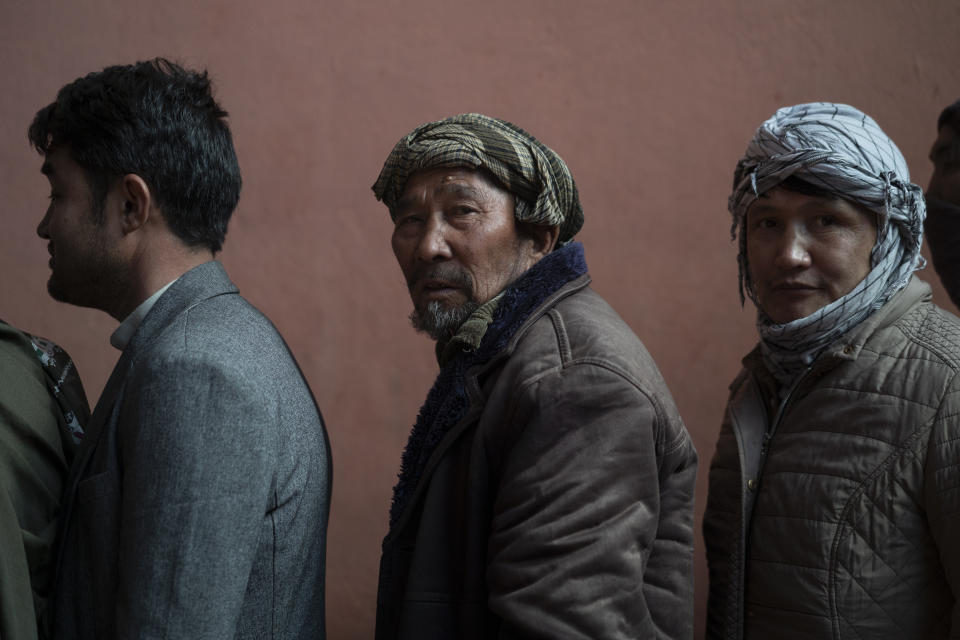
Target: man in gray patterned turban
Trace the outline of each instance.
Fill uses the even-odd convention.
[[[925,206],[922,190],[911,182],[905,160],[894,143],[869,116],[845,104],[815,103],[782,108],[759,128],[736,169],[729,205],[739,249],[741,291],[756,304],[759,341],[733,384],[711,468],[704,532],[710,575],[707,638],[948,638],[960,634],[960,614],[954,593],[960,593],[960,548],[953,543],[960,533],[960,375],[960,320],[932,304],[930,287],[912,275],[925,264],[920,254]]]
[[[573,177],[558,154],[512,124],[476,113],[423,125],[397,142],[373,188],[393,219],[392,246],[414,303],[413,324],[436,340],[440,372],[418,416],[402,458],[381,561],[376,634],[377,640],[436,638],[692,638],[692,505],[697,455],[655,364],[631,330],[591,288],[582,245],[571,240],[584,221]]]

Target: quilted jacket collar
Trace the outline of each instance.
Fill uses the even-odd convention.
[[[931,300],[932,290],[928,284],[914,276],[907,285],[878,310],[826,349],[815,361],[813,368],[828,368],[846,360],[855,360],[866,343],[875,333],[895,323],[918,302]],[[758,377],[765,388],[772,379],[763,363],[759,344],[743,358],[742,363],[744,367]]]
[[[932,297],[932,290],[928,284],[913,276],[906,287],[893,296],[886,304],[849,332],[834,345],[827,350],[832,356],[842,359],[852,360],[856,358],[867,341],[878,331],[888,327],[896,322],[916,304],[921,301],[929,301]]]

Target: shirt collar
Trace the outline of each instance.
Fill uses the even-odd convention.
[[[176,278],[161,288],[135,308],[112,334],[110,338],[110,344],[117,349],[123,351],[129,343],[135,333],[144,319],[157,301],[162,295],[176,280]]]

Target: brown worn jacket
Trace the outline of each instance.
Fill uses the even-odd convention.
[[[585,273],[556,290],[532,312],[495,357],[466,373],[470,408],[433,451],[412,496],[384,541],[377,622],[377,639],[472,638],[692,638],[692,512],[697,456],[669,393],[651,357],[620,317],[590,287]]]
[[[818,358],[782,404],[776,400],[775,388],[756,350],[744,360],[745,369],[731,387],[731,394],[712,464],[704,531],[710,575],[708,639],[781,638],[900,640],[960,637],[960,618],[955,595],[960,583],[960,320],[930,303],[930,287],[917,279]]]

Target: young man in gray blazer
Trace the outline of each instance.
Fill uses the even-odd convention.
[[[272,323],[242,298],[214,256],[223,243],[229,218],[238,201],[241,179],[225,113],[213,98],[208,76],[159,59],[90,74],[62,88],[55,101],[38,112],[29,130],[30,141],[44,157],[42,170],[51,183],[50,205],[37,230],[51,253],[48,290],[56,300],[103,310],[122,322],[110,342],[123,352],[94,411],[66,486],[51,621],[56,638],[322,638],[324,634],[324,555],[330,492],[330,451],[320,412],[293,357]]]

